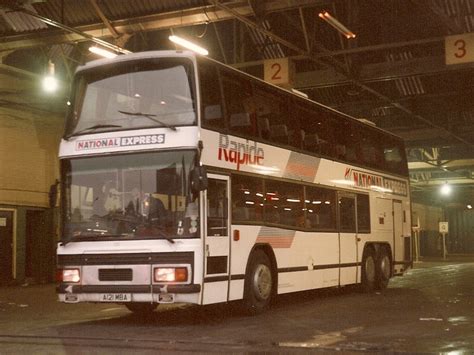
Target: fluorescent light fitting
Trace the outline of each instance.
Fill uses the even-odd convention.
[[[183,47],[202,55],[208,55],[208,50],[204,49],[206,48],[201,47],[196,44],[189,41],[178,36],[172,35],[170,37],[169,35],[169,40]]]
[[[295,94],[299,95],[305,98],[309,98],[309,96],[305,93],[299,90],[292,88],[291,87],[291,91]]]
[[[47,74],[43,79],[43,89],[46,91],[51,93],[56,91],[58,88],[58,81],[55,76],[55,67],[54,63],[50,60],[48,62]]]
[[[50,59],[48,62],[48,73],[50,76],[54,76],[55,74],[55,65]]]
[[[330,15],[327,11],[326,11],[319,13],[319,17],[329,24],[338,31],[342,34],[348,39],[355,38],[356,36],[355,34],[342,24],[335,18]]]
[[[101,56],[107,58],[111,59],[117,56],[117,54],[102,48],[95,46],[91,46],[90,48],[89,46],[89,51],[93,53]]]

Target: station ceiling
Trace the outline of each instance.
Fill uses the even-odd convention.
[[[469,57],[474,61],[474,37],[469,37],[474,28],[474,0],[247,0],[239,1],[217,0],[0,0],[0,72],[21,76],[38,76],[44,73],[50,60],[55,64],[56,73],[66,85],[71,79],[76,66],[96,58],[87,48],[97,39],[133,52],[147,50],[174,49],[174,44],[167,39],[170,34],[176,34],[194,41],[209,50],[209,56],[257,76],[263,76],[263,60],[289,56],[296,66],[295,88],[308,94],[310,98],[355,117],[365,119],[404,138],[408,149],[411,184],[415,198],[441,203],[435,192],[441,184],[450,182],[458,193],[454,200],[460,205],[474,202],[474,67]],[[346,38],[317,15],[326,10],[355,34],[356,38]],[[13,104],[12,90],[0,88],[0,108]],[[56,110],[60,110],[65,100],[65,91],[57,100]],[[35,94],[30,92],[32,104],[41,109]]]

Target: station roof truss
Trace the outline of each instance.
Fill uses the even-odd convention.
[[[371,121],[379,127],[405,138],[408,154],[412,189],[421,193],[435,189],[441,182],[450,181],[464,191],[465,199],[473,198],[474,179],[474,66],[472,62],[447,64],[445,42],[449,36],[468,36],[474,29],[474,0],[220,0],[130,0],[1,0],[0,5],[0,75],[8,74],[33,80],[44,72],[48,62],[52,61],[62,82],[69,83],[76,66],[96,58],[87,49],[94,42],[105,41],[113,49],[133,52],[176,48],[167,38],[172,33],[191,39],[209,50],[210,57],[259,77],[263,77],[263,60],[290,56],[295,67],[295,88],[307,94],[310,98],[355,117]],[[355,38],[347,38],[317,15],[326,10],[355,34]],[[0,110],[12,104],[12,90],[0,88]],[[471,47],[458,46],[456,50],[474,52],[474,38]],[[34,108],[58,110],[59,104],[51,108]],[[63,91],[62,102],[67,100]]]

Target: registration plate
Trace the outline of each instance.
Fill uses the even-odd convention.
[[[100,301],[103,302],[131,302],[131,294],[123,293],[108,293],[104,294],[100,294]]]
[[[65,294],[65,302],[68,303],[75,303],[79,302],[78,296],[74,294]]]
[[[159,294],[158,301],[160,303],[174,303],[174,294]]]

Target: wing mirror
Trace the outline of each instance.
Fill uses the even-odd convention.
[[[196,166],[191,172],[191,188],[194,193],[198,193],[197,192],[206,190],[208,187],[207,171],[205,167],[203,166]]]

